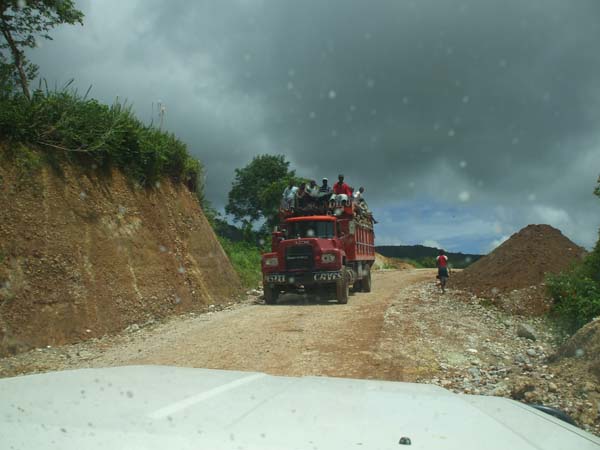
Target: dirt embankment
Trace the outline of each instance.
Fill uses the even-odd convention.
[[[240,290],[239,280],[193,195],[184,187],[165,180],[150,190],[132,186],[119,171],[97,176],[70,166],[62,167],[61,174],[47,167],[25,179],[10,163],[0,161],[0,355],[18,352],[33,347],[62,344],[118,331],[133,323],[140,323],[187,311],[201,310],[209,304],[225,301]]]

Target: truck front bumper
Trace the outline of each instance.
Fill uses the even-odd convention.
[[[326,284],[334,282],[342,278],[342,271],[319,271],[317,272],[280,273],[271,273],[263,275],[263,280],[265,284],[274,285],[303,285]]]

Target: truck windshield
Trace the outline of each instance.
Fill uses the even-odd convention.
[[[334,238],[334,223],[331,221],[301,221],[299,222],[294,222],[288,223],[287,230],[287,239],[299,238],[311,238],[315,237],[320,238]]]

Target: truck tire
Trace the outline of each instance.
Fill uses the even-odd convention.
[[[269,305],[277,304],[276,303],[279,296],[279,290],[275,288],[266,286],[264,288],[264,293],[265,303]]]
[[[371,291],[371,286],[372,288],[371,279],[371,273],[370,268],[365,272],[367,272],[365,276],[363,278],[361,282],[362,293],[363,292],[367,293]]]
[[[345,276],[336,283],[336,298],[339,304],[347,304],[349,295],[349,284],[347,276]],[[345,269],[344,272],[345,275]]]

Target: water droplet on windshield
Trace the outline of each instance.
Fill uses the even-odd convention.
[[[460,168],[462,168],[463,169],[467,167],[467,162],[463,160],[459,163]]]
[[[294,84],[292,82],[288,82],[287,85],[287,89],[289,90],[293,90],[294,88]]]
[[[373,88],[375,85],[375,81],[372,79],[368,79],[366,84],[369,89]]]
[[[462,102],[466,104],[467,103],[470,101],[470,97],[469,96],[465,96],[462,98]]]
[[[315,119],[316,117],[316,113],[314,112],[310,112],[309,114],[309,118],[311,119]]]
[[[312,229],[308,229],[306,233],[307,237],[314,237],[315,235],[315,231]]]
[[[455,135],[455,131],[454,129],[450,129],[448,132],[448,136],[450,137],[454,137]]]
[[[330,90],[328,94],[329,98],[331,99],[335,99],[337,95],[335,91],[334,90]]]
[[[185,272],[185,268],[182,266],[181,265],[178,269],[178,271],[180,274],[184,274]]]
[[[528,199],[531,203],[532,202],[536,201],[537,197],[536,198],[536,194],[532,193],[528,195]]]
[[[461,202],[467,202],[469,201],[471,196],[469,192],[467,191],[463,191],[461,192],[460,192],[458,197]]]
[[[585,355],[585,351],[582,349],[580,348],[575,351],[575,356],[578,357],[583,357]]]

